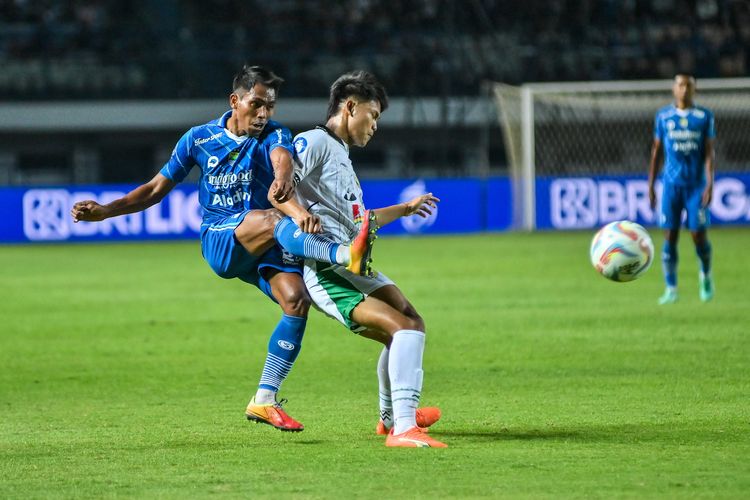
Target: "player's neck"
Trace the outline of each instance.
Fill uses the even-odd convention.
[[[232,134],[237,137],[243,137],[249,135],[247,130],[240,130],[237,118],[232,115],[227,119],[225,129],[229,131]]]
[[[351,146],[349,133],[348,135],[347,125],[345,121],[341,119],[340,115],[338,115],[330,118],[326,123],[326,127],[332,132],[348,146]]]
[[[685,110],[689,109],[693,107],[693,102],[691,101],[676,101],[675,104],[676,109]]]

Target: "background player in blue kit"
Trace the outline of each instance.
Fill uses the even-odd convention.
[[[293,197],[291,132],[276,122],[271,121],[278,90],[283,80],[267,69],[259,66],[245,66],[235,78],[229,100],[231,109],[216,120],[190,129],[178,142],[169,161],[151,181],[138,187],[123,197],[103,206],[89,199],[75,203],[71,211],[74,221],[95,221],[143,210],[157,203],[196,166],[200,168],[199,199],[203,212],[201,231],[202,254],[215,273],[224,278],[238,278],[256,286],[281,306],[283,314],[269,341],[268,354],[257,392],[246,409],[246,418],[288,431],[301,431],[304,427],[288,415],[276,400],[276,394],[300,351],[310,300],[302,279],[301,261],[295,257],[311,258],[345,266],[357,275],[369,272],[369,255],[374,236],[366,223],[350,245],[336,243],[319,235],[321,221],[301,207]],[[282,215],[272,204],[294,219]]]
[[[699,296],[702,301],[708,301],[714,296],[714,286],[711,274],[711,245],[707,237],[707,228],[710,222],[709,207],[712,197],[714,178],[714,149],[715,127],[713,113],[706,108],[694,105],[693,100],[696,87],[695,78],[686,74],[677,74],[672,89],[675,99],[674,103],[659,110],[656,114],[648,180],[650,204],[653,210],[656,205],[655,180],[661,167],[663,150],[662,196],[659,223],[665,230],[665,240],[662,255],[663,269],[667,288],[659,301],[660,305],[677,302],[677,268],[678,258],[677,247],[683,209],[687,216],[686,224],[691,233],[700,264],[699,285]]]

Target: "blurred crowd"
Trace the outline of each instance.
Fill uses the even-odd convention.
[[[750,63],[750,0],[429,0],[123,0],[0,0],[0,98],[192,98],[225,95],[233,74],[244,61],[268,65],[288,80],[282,92],[292,96],[324,96],[330,81],[343,71],[355,68],[371,69],[385,82],[393,95],[477,95],[482,80],[520,82],[669,78],[678,70],[694,73],[698,78],[747,76]]]

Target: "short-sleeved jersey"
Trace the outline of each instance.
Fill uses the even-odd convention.
[[[365,209],[362,190],[350,160],[348,146],[326,127],[319,126],[314,129],[298,134],[293,141],[296,152],[294,176],[298,200],[311,213],[320,217],[324,234],[337,242],[348,243],[355,237],[362,223]]]
[[[199,202],[203,210],[202,235],[213,222],[249,209],[266,209],[272,206],[266,197],[274,178],[270,152],[277,147],[282,147],[294,154],[290,131],[274,121],[269,121],[258,137],[236,136],[226,129],[226,124],[231,115],[231,110],[216,120],[190,129],[178,142],[169,160],[161,170],[161,174],[175,182],[182,182],[194,166],[200,167],[199,190]]]
[[[664,165],[662,177],[663,182],[687,186],[699,186],[705,184],[705,140],[715,138],[714,116],[712,112],[706,108],[696,106],[682,111],[673,104],[660,109],[656,114],[654,128],[654,137],[662,142],[664,150]]]

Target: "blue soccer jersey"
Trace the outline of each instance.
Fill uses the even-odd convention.
[[[662,182],[684,186],[702,186],[705,182],[705,140],[715,138],[714,114],[708,109],[698,106],[683,110],[679,109],[673,104],[660,109],[655,116],[654,137],[662,142],[664,150],[664,165],[662,177]]]
[[[194,166],[200,167],[199,192],[199,202],[203,210],[202,235],[211,224],[250,209],[266,209],[272,206],[266,197],[274,178],[269,152],[277,147],[282,147],[294,154],[291,132],[277,122],[269,120],[259,137],[235,136],[226,129],[226,122],[231,116],[231,109],[218,119],[190,129],[178,142],[169,160],[161,170],[161,174],[175,182],[182,182]]]

